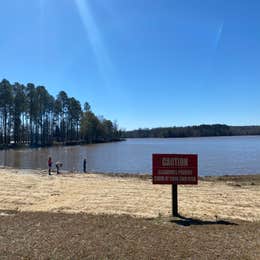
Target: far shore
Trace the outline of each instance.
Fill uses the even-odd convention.
[[[107,214],[124,214],[137,217],[152,218],[160,216],[171,216],[171,185],[153,185],[151,181],[151,175],[147,174],[138,175],[128,174],[97,174],[92,173],[84,174],[78,174],[67,172],[56,176],[54,171],[52,176],[47,176],[47,170],[17,169],[6,167],[0,167],[0,210],[12,210],[25,212],[51,212],[74,213]],[[260,174],[254,175],[224,176],[216,176],[200,177],[198,185],[179,185],[179,213],[184,216],[203,220],[236,219],[247,221],[260,221]]]
[[[58,142],[54,142],[50,144],[40,145],[42,144],[35,144],[31,145],[28,143],[21,143],[15,144],[17,143],[11,143],[4,145],[5,144],[0,144],[0,150],[15,149],[29,149],[46,147],[65,146],[85,145],[94,144],[107,143],[114,142],[118,142],[125,141],[125,138],[113,138],[115,139],[107,140],[98,140],[95,142],[91,143],[80,140],[81,141],[70,141]]]

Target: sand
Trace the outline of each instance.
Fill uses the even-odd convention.
[[[151,218],[161,216],[171,216],[171,185],[153,185],[150,177],[142,178],[125,177],[123,176],[118,177],[101,174],[80,174],[70,173],[48,176],[47,171],[37,170],[25,170],[6,168],[4,167],[0,169],[0,210],[14,210],[24,212],[50,212],[77,213],[81,212],[93,214],[125,214],[138,217]],[[248,177],[244,177],[240,179],[225,178],[219,179],[214,177],[199,181],[199,185],[178,185],[179,203],[179,213],[184,216],[204,220],[229,219],[235,219],[249,221],[260,221],[260,175],[255,175],[253,181]]]

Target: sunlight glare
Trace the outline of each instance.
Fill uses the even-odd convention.
[[[220,25],[218,29],[217,36],[216,35],[215,50],[217,50],[218,49],[221,38],[224,25],[224,20]]]
[[[109,84],[109,79],[113,74],[113,69],[114,71],[113,65],[111,61],[104,45],[104,41],[103,40],[99,29],[93,15],[89,4],[88,1],[82,0],[75,0],[75,3],[80,16],[82,22],[86,31],[90,45],[95,56],[97,61],[97,65],[104,80],[107,87]]]

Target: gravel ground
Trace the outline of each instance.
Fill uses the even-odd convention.
[[[0,216],[0,259],[7,259],[260,259],[260,222],[226,221],[201,221],[192,219],[174,218],[136,218],[125,215],[103,215],[75,214],[32,212],[1,211]]]

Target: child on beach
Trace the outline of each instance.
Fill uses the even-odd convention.
[[[57,163],[56,161],[56,166],[57,174],[60,174],[60,170],[59,172],[60,168],[61,166],[62,168],[62,163],[58,161]]]
[[[50,156],[48,159],[48,174],[51,175],[52,162],[52,158]]]

